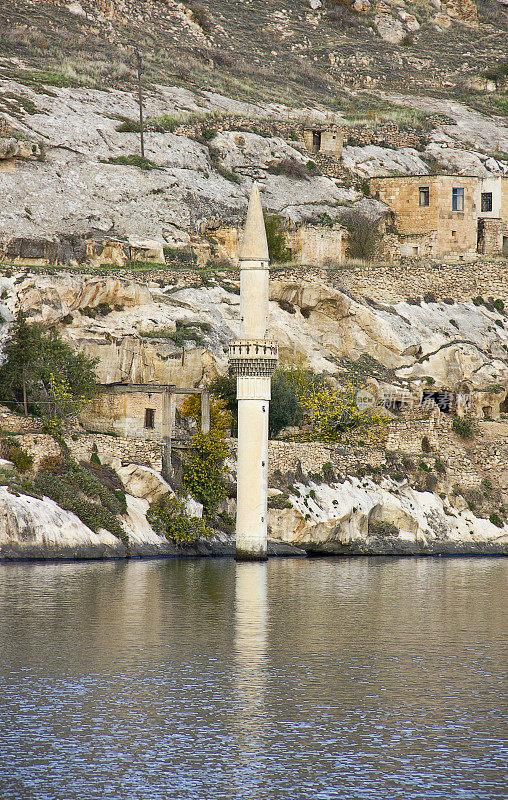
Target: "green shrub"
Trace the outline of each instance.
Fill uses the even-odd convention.
[[[10,446],[2,447],[2,453],[3,457],[12,462],[18,471],[22,473],[29,471],[33,465],[33,457],[26,452],[23,448],[16,444],[10,444]]]
[[[163,249],[164,255],[167,260],[180,262],[183,265],[191,267],[195,266],[197,262],[197,256],[190,248],[173,248],[166,245]]]
[[[168,493],[150,505],[146,515],[147,519],[155,531],[169,540],[178,544],[190,544],[200,538],[209,539],[213,532],[206,526],[202,519],[195,517],[191,518],[186,513],[183,505],[177,497]]]
[[[90,468],[95,466],[90,464],[80,465],[63,457],[47,457],[42,460],[34,482],[34,488],[56,502],[60,507],[73,513],[85,524],[96,532],[102,528],[109,531],[126,543],[126,535],[117,517],[126,511],[125,497],[123,500],[104,486]]]
[[[217,166],[217,172],[225,179],[231,182],[236,184],[240,184],[241,180],[240,176],[235,173],[220,166]]]
[[[289,178],[297,180],[308,180],[308,171],[307,167],[295,158],[286,158],[270,165],[267,170],[271,174],[278,175],[282,175]]]
[[[291,252],[286,246],[286,238],[282,224],[282,218],[277,215],[268,215],[264,212],[264,217],[267,240],[270,260],[274,263],[282,263],[291,260]]]
[[[119,156],[110,158],[109,163],[113,164],[131,166],[135,166],[143,170],[149,170],[160,169],[160,167],[141,155],[129,155],[127,156]]]
[[[395,524],[388,522],[384,521],[372,522],[369,519],[368,527],[368,531],[369,535],[374,536],[388,537],[391,536],[399,536],[399,528]]]
[[[373,220],[366,215],[356,210],[349,210],[341,216],[340,222],[347,228],[349,233],[347,254],[349,258],[370,261],[376,256],[380,245],[381,239],[378,222]]]
[[[435,468],[436,472],[443,474],[446,473],[446,466],[442,460],[436,457],[435,462]]]
[[[493,304],[495,309],[500,313],[503,313],[505,306],[504,307],[504,302],[500,299],[496,299]]]
[[[430,492],[434,492],[438,484],[438,479],[436,475],[432,473],[428,473],[425,478],[425,487],[426,491]]]
[[[453,430],[461,437],[467,439],[472,438],[474,434],[474,426],[472,420],[468,417],[454,417],[452,424]]]
[[[136,133],[140,133],[140,124],[139,120],[135,120],[124,118],[124,121],[115,127],[116,132]]]
[[[490,514],[489,519],[490,522],[500,528],[503,527],[503,523],[501,519],[498,514],[494,512]]]
[[[483,76],[487,78],[495,81],[503,78],[508,75],[508,57],[494,66],[491,67],[483,73]]]
[[[282,509],[288,509],[292,508],[292,504],[289,501],[288,495],[282,494],[268,498],[268,508],[281,510]]]
[[[428,436],[424,435],[422,438],[421,444],[422,452],[427,453],[431,452],[431,445]]]

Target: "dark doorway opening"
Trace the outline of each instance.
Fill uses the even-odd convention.
[[[423,403],[428,405],[430,401],[434,401],[441,411],[445,413],[450,413],[453,401],[453,396],[451,392],[443,391],[437,391],[435,392],[423,392]]]
[[[321,148],[321,132],[319,131],[313,131],[313,149],[315,152],[319,152]]]
[[[484,219],[478,220],[477,235],[477,253],[484,253],[485,246],[484,223]]]

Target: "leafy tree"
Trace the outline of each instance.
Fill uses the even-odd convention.
[[[372,260],[377,254],[381,239],[377,222],[365,215],[356,211],[349,211],[341,217],[341,223],[347,228],[349,235],[349,240],[347,250],[348,257],[368,261]]]
[[[285,262],[291,260],[291,252],[286,246],[286,238],[282,226],[282,218],[277,215],[268,215],[264,213],[265,226],[269,253],[269,257],[272,262],[279,263]]]
[[[323,385],[323,380],[310,371],[294,366],[281,365],[276,369],[272,378],[271,398],[269,408],[269,438],[275,438],[283,428],[300,424],[302,418],[303,408],[299,398],[314,387]],[[230,375],[218,378],[210,385],[210,391],[221,398],[232,415],[232,428],[237,431],[236,377]]]
[[[375,408],[359,409],[356,404],[356,396],[361,386],[350,383],[343,389],[337,389],[324,385],[315,385],[299,396],[304,418],[313,430],[308,438],[319,441],[337,442],[345,432],[358,428],[362,428],[366,437],[375,440],[383,439],[386,425],[386,421],[383,415]]]
[[[48,408],[56,408],[58,396],[68,404],[70,400],[81,400],[92,397],[98,387],[94,371],[97,361],[82,354],[75,353],[71,346],[63,342],[55,328],[47,332],[40,323],[29,323],[24,313],[20,310],[12,327],[10,337],[4,349],[4,360],[0,368],[0,394],[5,402],[17,408],[23,408],[26,415],[30,411],[39,412]]]
[[[210,384],[209,389],[211,393],[223,401],[225,409],[230,413],[231,419],[231,427],[233,436],[237,435],[237,410],[236,387],[236,377],[229,373],[227,376],[219,376]]]
[[[271,399],[269,407],[269,420],[268,429],[270,438],[275,438],[284,427],[296,425],[301,421],[301,408],[298,397],[298,382],[295,378],[295,370],[280,367],[276,369],[272,378]]]

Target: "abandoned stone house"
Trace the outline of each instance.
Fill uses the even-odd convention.
[[[81,423],[89,430],[102,433],[114,434],[122,437],[160,441],[170,431],[169,436],[185,437],[186,429],[180,424],[181,420],[177,405],[178,399],[190,394],[197,393],[201,394],[202,421],[202,429],[206,430],[209,425],[209,393],[203,390],[188,388],[178,388],[168,385],[146,384],[112,383],[103,385],[97,396],[88,404],[80,416]]]
[[[315,124],[306,126],[303,133],[304,143],[307,149],[314,153],[321,153],[325,155],[332,155],[340,158],[342,154],[343,142],[344,137],[342,130],[336,125]]]
[[[290,260],[298,264],[321,266],[344,263],[348,242],[348,233],[346,229],[338,224],[330,226],[304,224],[286,230],[286,245],[290,252]],[[216,242],[219,258],[224,259],[236,265],[241,247],[241,230],[234,226],[223,226],[206,232]]]
[[[87,429],[98,432],[115,434],[127,438],[160,439],[162,434],[163,391],[132,391],[128,385],[114,384],[106,384],[99,393],[86,407],[81,416],[81,421]]]
[[[286,244],[291,253],[291,260],[303,265],[314,265],[319,267],[344,263],[348,244],[348,231],[337,223],[330,227],[315,225],[302,225],[289,232],[286,237]]]
[[[508,177],[480,178],[476,176],[452,175],[418,175],[414,176],[391,176],[371,178],[369,182],[371,196],[387,204],[391,210],[398,241],[398,253],[403,256],[440,256],[473,257],[476,252],[486,255],[508,255]]]

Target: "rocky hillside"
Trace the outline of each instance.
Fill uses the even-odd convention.
[[[363,88],[379,88],[460,99],[466,89],[483,90],[482,75],[505,58],[507,23],[501,5],[494,0],[426,0],[422,2],[372,3],[368,0],[300,0],[296,2],[252,0],[238,3],[227,0],[184,0],[11,0],[0,3],[3,55],[25,58],[32,68],[60,77],[60,83],[117,88],[133,80],[133,64],[129,63],[130,47],[137,46],[143,54],[146,79],[152,85],[163,83],[215,91],[233,98],[297,105],[320,102],[337,110],[358,108],[357,91]],[[494,112],[499,98],[489,98]]]
[[[363,178],[381,174],[418,174],[441,170],[488,176],[508,173],[508,128],[506,124],[506,19],[497,0],[487,0],[476,7],[471,0],[396,5],[305,0],[289,6],[284,2],[215,3],[139,2],[51,2],[16,0],[0,4],[0,186],[5,202],[0,210],[0,241],[4,246],[14,239],[58,241],[63,264],[83,260],[88,240],[148,238],[168,247],[187,245],[212,220],[237,220],[244,209],[253,177],[262,180],[264,207],[293,221],[339,219],[351,206],[376,217],[385,208],[365,199]],[[303,147],[302,127],[309,122],[335,121],[346,132],[343,159],[318,159]],[[142,51],[144,62],[145,159],[139,159],[138,113],[134,45]],[[25,247],[26,258],[41,256],[40,247]]]

